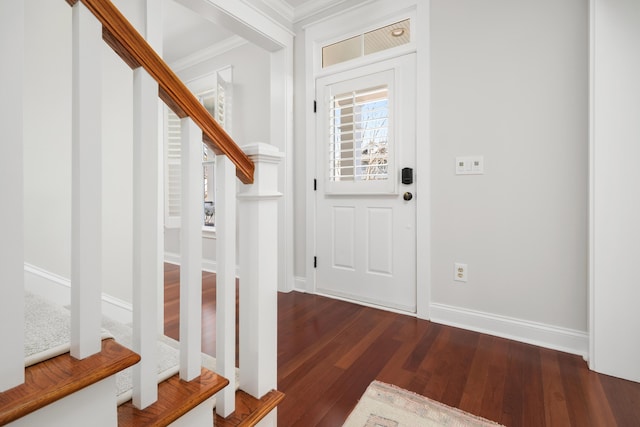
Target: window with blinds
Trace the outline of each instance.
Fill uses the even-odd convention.
[[[389,180],[389,90],[387,84],[370,88],[343,93],[333,96],[330,101],[329,112],[329,181],[366,181]]]

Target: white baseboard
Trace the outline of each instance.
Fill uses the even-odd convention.
[[[430,320],[434,322],[527,343],[582,356],[586,360],[588,353],[589,336],[586,332],[504,316],[456,307],[443,304],[433,303],[430,307]],[[294,291],[306,293],[306,277],[296,276]]]
[[[430,307],[430,320],[433,322],[475,331],[531,344],[582,356],[586,360],[588,353],[588,336],[586,332],[539,323],[488,313],[451,306],[443,304],[433,303]]]
[[[297,276],[295,277],[294,278],[294,291],[303,292],[303,293],[307,292],[306,287],[306,277],[303,277]]]
[[[66,306],[70,305],[70,292],[71,286],[70,279],[55,274],[33,265],[25,263],[24,268],[25,289],[50,300],[61,306]],[[132,305],[125,301],[103,293],[102,296],[102,310],[104,315],[121,323],[127,324],[132,322]]]
[[[214,260],[203,259],[202,264],[202,270],[207,272],[216,273],[217,267],[216,261]],[[164,259],[166,263],[177,265],[180,265],[180,254],[169,252],[165,252],[165,257]],[[239,269],[236,265],[236,277],[239,277]]]

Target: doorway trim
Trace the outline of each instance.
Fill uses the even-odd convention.
[[[429,320],[431,297],[431,208],[430,99],[430,0],[379,0],[370,2],[341,14],[330,17],[304,28],[305,32],[305,95],[300,94],[301,105],[305,106],[305,159],[306,173],[305,177],[306,199],[306,278],[303,291],[316,294],[316,275],[313,261],[316,249],[316,200],[313,187],[315,176],[315,154],[316,134],[315,113],[311,107],[315,99],[316,79],[327,72],[322,70],[320,64],[322,46],[367,27],[386,21],[393,17],[410,16],[415,20],[412,25],[414,40],[409,48],[416,52],[416,91],[417,95],[416,116],[423,125],[416,127],[416,164],[425,165],[425,170],[416,172],[416,193],[420,194],[416,199],[416,317]],[[382,56],[370,59],[358,59],[335,66],[335,71],[360,66],[372,61],[381,59]],[[385,56],[389,58],[407,53],[405,49],[398,53],[390,53]],[[366,16],[366,21],[361,20]]]
[[[280,165],[278,177],[280,191],[284,196],[279,200],[278,231],[279,244],[278,263],[278,291],[288,292],[294,289],[294,214],[293,191],[294,167],[293,146],[293,67],[294,32],[243,2],[235,0],[174,0],[204,17],[232,31],[246,40],[264,49],[270,53],[271,94],[270,99],[270,141],[265,141],[279,148],[286,155]]]

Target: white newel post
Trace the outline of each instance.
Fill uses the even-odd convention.
[[[159,260],[158,255],[158,230],[160,226],[158,214],[158,150],[158,112],[157,101],[158,85],[143,68],[139,67],[133,71],[133,343],[133,350],[141,356],[141,362],[133,366],[133,404],[142,410],[157,400],[157,313],[159,309],[157,304]]]
[[[73,5],[72,32],[72,203],[71,304],[71,356],[81,359],[101,351],[101,299],[102,277],[102,147],[101,110],[102,66],[101,61],[103,45],[102,38],[102,26],[81,1]]]
[[[241,185],[238,196],[239,201],[240,287],[240,350],[240,388],[258,399],[277,386],[277,321],[278,257],[278,200],[282,195],[278,191],[278,165],[284,155],[275,147],[261,142],[242,147],[244,151],[255,163],[254,185]]]
[[[215,212],[217,273],[216,271],[216,365],[218,373],[229,380],[229,385],[219,392],[216,399],[216,413],[225,418],[235,411],[235,364],[236,348],[235,344],[236,332],[236,179],[235,175],[236,169],[233,163],[225,155],[216,155],[215,171],[216,201]]]
[[[203,200],[202,157],[203,153],[202,142],[202,132],[189,117],[182,119],[181,124],[182,139],[181,150],[181,171],[181,192],[182,196],[180,246],[181,250],[180,277],[180,378],[189,382],[201,374],[201,332],[202,292],[202,233],[204,209]]]
[[[24,2],[2,1],[0,5],[0,56],[7,59],[0,68],[0,126],[3,130],[3,139],[0,145],[0,196],[3,201],[3,206],[0,210],[0,222],[3,226],[3,236],[0,240],[0,275],[3,281],[0,303],[0,338],[3,344],[0,353],[0,392],[21,384],[24,380],[24,291],[23,184],[23,78],[24,56]]]

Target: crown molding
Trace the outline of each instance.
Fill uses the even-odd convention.
[[[288,3],[284,0],[263,0],[263,3],[273,10],[278,14],[287,20],[287,22],[293,22],[294,18],[294,8]]]
[[[324,10],[342,3],[346,2],[348,0],[307,0],[307,1],[294,9],[293,23],[296,23],[312,16]]]
[[[265,5],[288,22],[294,24],[302,20],[310,17],[324,10],[347,1],[348,0],[308,0],[301,4],[300,6],[294,7],[285,0],[259,0]],[[249,2],[244,0],[245,3],[255,8],[256,7]]]
[[[175,72],[179,72],[207,60],[247,44],[249,42],[239,36],[235,35],[216,44],[201,50],[195,52],[175,61],[170,64],[171,69]]]

